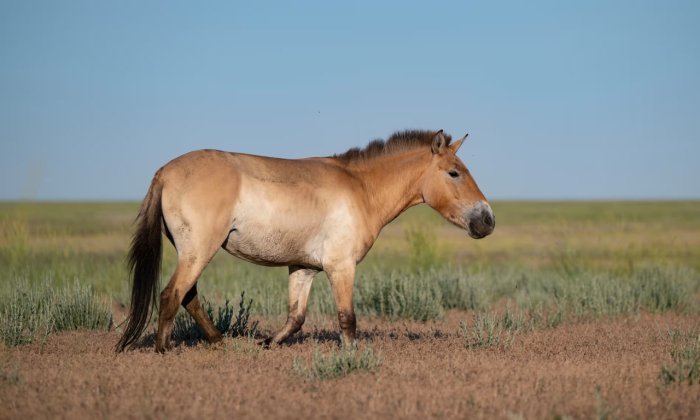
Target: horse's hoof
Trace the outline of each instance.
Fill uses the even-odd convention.
[[[172,348],[168,345],[165,346],[157,345],[155,347],[155,352],[159,354],[164,354]]]
[[[258,345],[262,347],[264,349],[270,349],[271,347],[272,342],[272,338],[270,337],[271,338],[267,338],[259,342],[258,341]]]
[[[210,344],[215,344],[221,342],[223,339],[223,335],[219,334],[219,335],[212,337],[208,340]]]

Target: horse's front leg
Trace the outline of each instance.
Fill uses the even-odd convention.
[[[326,271],[330,280],[335,301],[340,326],[345,344],[351,344],[355,342],[356,325],[356,320],[353,305],[353,289],[356,264],[353,262],[351,263],[335,265],[326,269]]]
[[[265,346],[272,343],[279,344],[283,342],[290,336],[300,330],[305,320],[309,293],[314,277],[319,272],[316,270],[303,268],[298,266],[289,266],[289,273],[288,298],[288,315],[287,320],[284,326],[275,336],[264,341]]]

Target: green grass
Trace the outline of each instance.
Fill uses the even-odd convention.
[[[669,331],[669,336],[672,341],[672,348],[670,352],[671,363],[664,364],[661,369],[660,377],[664,384],[668,385],[674,383],[691,385],[700,383],[700,330],[696,329],[692,329],[685,331],[677,328]]]
[[[504,327],[505,322],[503,322],[496,313],[485,313],[479,312],[474,315],[471,326],[464,321],[460,321],[460,336],[464,338],[465,347],[472,349],[496,347],[500,345],[506,347],[512,343],[515,336],[516,329],[514,324],[509,328]]]
[[[313,380],[325,380],[341,378],[355,372],[375,372],[382,366],[382,355],[377,353],[368,345],[360,352],[356,344],[347,344],[343,343],[339,349],[331,349],[329,353],[325,354],[321,352],[318,346],[315,348],[310,365],[305,364],[302,358],[294,358],[292,370],[298,375]]]
[[[354,292],[355,308],[360,315],[383,316],[393,319],[402,318],[424,321],[442,318],[444,311],[442,292],[439,283],[435,282],[430,276],[417,274],[394,272],[386,272],[377,271],[359,276]]]
[[[362,314],[421,320],[439,319],[447,309],[480,310],[487,309],[504,300],[510,301],[519,308],[529,310],[534,315],[548,312],[550,324],[554,322],[553,313],[570,319],[597,318],[645,311],[660,312],[671,310],[684,311],[696,311],[697,295],[700,285],[700,275],[693,270],[668,268],[639,269],[629,273],[620,274],[597,271],[580,271],[576,274],[563,274],[555,270],[503,270],[491,269],[472,274],[469,270],[450,266],[423,272],[394,271],[390,272],[375,271],[358,278],[355,293],[357,311]]]
[[[497,202],[492,204],[498,221],[494,235],[476,242],[425,206],[413,207],[385,229],[364,262],[357,267],[354,301],[359,317],[378,316],[394,319],[436,320],[453,308],[484,313],[503,310],[504,303],[529,326],[548,327],[573,320],[621,315],[643,311],[680,311],[697,313],[700,301],[700,202],[586,202],[557,203]],[[2,327],[11,342],[26,342],[56,328],[50,322],[89,328],[87,321],[73,318],[76,310],[68,295],[48,298],[44,295],[83,286],[93,297],[78,297],[79,301],[112,301],[128,305],[129,283],[125,260],[138,203],[0,203],[0,284],[3,319],[10,320]],[[249,310],[255,318],[284,319],[287,309],[287,269],[255,266],[220,252],[206,269],[199,282],[199,292],[211,302],[213,314],[228,301],[235,302],[243,291],[253,301]],[[309,314],[313,318],[336,313],[327,278],[322,273],[315,279],[309,303]],[[161,285],[165,284],[174,270],[175,252],[166,240]],[[48,315],[59,301],[68,316]],[[26,304],[18,294],[27,294]]]
[[[54,288],[47,285],[42,286],[30,285],[24,281],[10,285],[5,285],[0,291],[0,338],[6,345],[11,346],[30,343],[37,340],[42,341],[50,334],[56,332],[80,329],[107,329],[112,320],[110,311],[104,300],[97,297],[90,286],[75,284],[69,287]]]

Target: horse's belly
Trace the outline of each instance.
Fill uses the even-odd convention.
[[[223,247],[231,254],[247,261],[262,265],[274,266],[303,265],[317,266],[321,261],[314,261],[313,257],[306,254],[303,241],[291,232],[273,226],[251,225],[243,227],[242,226],[231,231]]]
[[[348,199],[322,197],[310,190],[285,188],[251,183],[255,188],[249,186],[242,190],[241,199],[234,208],[232,227],[223,247],[230,253],[243,259],[257,264],[274,266],[297,265],[320,268],[325,264],[324,258],[339,259],[343,257],[354,258],[358,229],[358,225],[352,203]]]

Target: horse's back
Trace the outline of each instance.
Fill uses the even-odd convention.
[[[337,235],[354,226],[358,220],[354,216],[352,198],[349,192],[353,189],[352,180],[336,165],[323,159],[288,160],[210,150],[200,150],[183,155],[168,163],[159,173],[163,183],[163,206],[166,225],[175,235],[188,229],[202,230],[200,241],[209,241],[208,246],[224,246],[230,253],[258,264],[277,265],[303,264],[310,265],[321,264],[325,239],[331,230]]]

